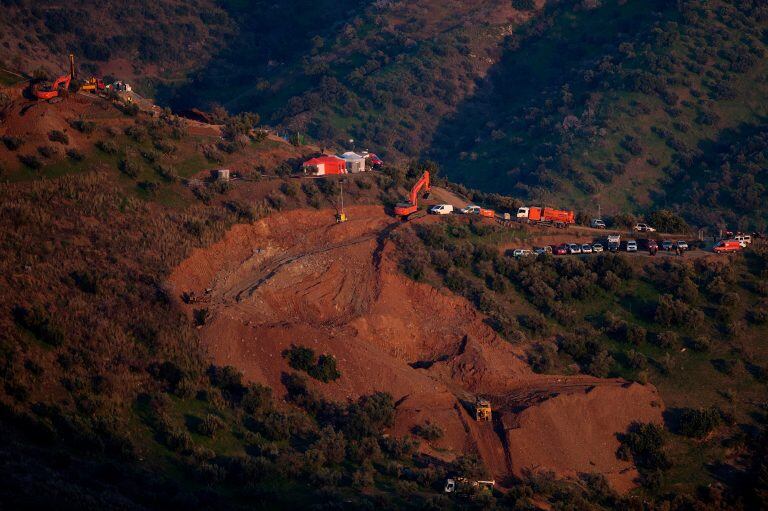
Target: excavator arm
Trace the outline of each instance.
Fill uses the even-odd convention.
[[[400,216],[407,217],[418,211],[418,197],[423,188],[425,193],[424,198],[428,197],[431,190],[430,175],[429,171],[425,171],[419,180],[414,185],[410,191],[409,196],[409,202],[397,204],[395,208],[395,214]]]

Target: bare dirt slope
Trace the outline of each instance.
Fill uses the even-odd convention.
[[[188,291],[204,297],[205,302],[182,305],[191,316],[193,309],[207,308],[210,317],[200,331],[215,363],[238,366],[248,378],[281,389],[281,374],[290,370],[280,353],[292,344],[310,346],[317,352],[334,354],[343,377],[333,383],[316,385],[328,399],[348,399],[379,390],[390,392],[398,403],[394,434],[407,435],[413,426],[429,420],[444,429],[444,437],[423,450],[446,460],[463,453],[480,453],[491,474],[498,480],[521,475],[527,470],[549,470],[569,478],[583,472],[602,472],[619,491],[631,488],[637,473],[629,463],[616,459],[617,433],[625,431],[632,421],[661,421],[662,403],[654,387],[582,376],[558,377],[534,375],[524,358],[522,348],[502,340],[484,321],[484,317],[465,299],[407,279],[398,271],[395,247],[388,237],[393,230],[405,228],[376,205],[349,208],[350,222],[336,225],[331,211],[299,210],[275,215],[251,225],[236,225],[220,243],[197,251],[173,272],[169,283],[176,297]],[[493,423],[476,423],[471,415],[471,403],[478,394],[490,399],[495,410]]]

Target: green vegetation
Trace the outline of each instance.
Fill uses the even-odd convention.
[[[402,258],[401,270],[410,277],[461,294],[488,316],[488,323],[511,343],[526,342],[530,364],[538,372],[569,374],[574,369],[601,377],[620,377],[657,386],[668,409],[665,413],[665,425],[636,425],[622,437],[621,458],[634,460],[641,471],[645,494],[660,503],[670,491],[692,494],[718,477],[710,471],[710,464],[724,463],[724,446],[737,446],[759,456],[754,447],[762,436],[768,348],[763,341],[767,330],[760,320],[768,299],[768,290],[762,282],[768,274],[768,245],[759,242],[742,256],[727,260],[708,258],[647,260],[620,255],[598,254],[582,258],[571,256],[510,258],[499,249],[516,231],[468,217],[450,217],[438,223],[413,224],[395,236]],[[741,488],[735,483],[728,490],[739,496]]]
[[[333,381],[341,377],[341,373],[336,369],[336,360],[332,355],[324,354],[317,357],[312,349],[301,346],[292,345],[291,347],[283,352],[283,357],[287,359],[290,366],[295,369],[306,373],[313,378],[326,383]]]

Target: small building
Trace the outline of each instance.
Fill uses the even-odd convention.
[[[230,169],[217,169],[211,171],[211,176],[214,180],[221,181],[230,181],[231,173]]]
[[[343,174],[347,173],[347,164],[345,160],[336,156],[330,155],[325,155],[319,157],[313,158],[304,162],[302,166],[305,174],[318,175],[318,176]]]
[[[350,151],[342,154],[341,157],[346,163],[346,168],[349,173],[354,173],[363,172],[366,170],[365,157],[356,153]]]

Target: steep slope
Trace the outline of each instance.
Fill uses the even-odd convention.
[[[106,74],[116,74],[125,79],[177,78],[207,61],[210,56],[222,48],[227,36],[232,34],[235,27],[226,13],[212,0],[196,0],[189,2],[163,0],[155,2],[125,3],[108,5],[80,0],[63,3],[49,0],[37,1],[12,1],[2,2],[3,15],[0,19],[0,64],[30,73],[41,67],[53,76],[68,68],[67,53],[74,52],[84,73],[99,71]]]
[[[217,364],[238,366],[246,377],[279,390],[291,369],[281,354],[293,345],[307,346],[320,353],[334,355],[342,376],[333,383],[312,385],[320,393],[340,402],[383,390],[398,402],[394,432],[405,436],[426,417],[445,431],[445,438],[437,444],[440,458],[454,459],[457,455],[479,453],[494,478],[522,477],[526,471],[553,472],[559,477],[577,478],[582,471],[603,474],[616,490],[627,491],[638,476],[630,464],[615,457],[619,444],[617,437],[634,422],[660,423],[663,404],[654,387],[583,376],[558,377],[532,374],[521,347],[504,342],[487,324],[486,320],[468,301],[409,280],[396,271],[398,253],[388,238],[402,226],[377,207],[349,208],[350,221],[338,226],[329,211],[298,210],[233,230],[219,243],[198,251],[176,268],[169,281],[175,295],[207,296],[204,303],[180,304],[193,319],[196,310],[205,310],[208,318],[201,330],[203,342]],[[496,423],[475,424],[471,403],[474,395],[489,396],[496,410]],[[548,449],[531,449],[532,436]]]
[[[591,4],[564,2],[553,6],[538,20],[509,41],[505,54],[476,95],[464,103],[455,115],[443,122],[430,151],[452,178],[486,190],[506,192],[550,202],[585,207],[593,212],[599,202],[606,213],[640,210],[682,202],[669,187],[670,183],[693,180],[705,170],[697,163],[702,152],[711,148],[710,140],[720,138],[721,130],[759,121],[764,114],[767,96],[764,33],[768,20],[761,2],[682,2],[609,1]],[[727,207],[713,204],[719,215],[727,215]]]
[[[449,2],[414,2],[399,1],[377,2],[333,2],[332,8],[324,2],[302,2],[303,14],[294,17],[297,27],[276,27],[270,21],[291,13],[284,8],[267,11],[264,33],[255,31],[255,38],[271,42],[286,31],[298,34],[284,49],[261,42],[232,46],[201,73],[194,84],[181,90],[170,103],[178,106],[215,100],[231,110],[248,109],[258,111],[271,121],[295,130],[305,131],[317,138],[344,144],[353,137],[360,147],[380,148],[391,157],[417,155],[427,144],[440,118],[450,112],[474,90],[474,83],[498,60],[502,42],[518,26],[531,17],[538,2],[503,2],[496,0],[473,2],[453,0]],[[261,16],[261,12],[247,8],[243,16]]]

